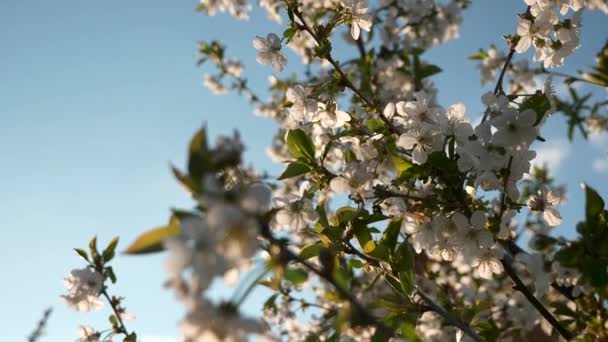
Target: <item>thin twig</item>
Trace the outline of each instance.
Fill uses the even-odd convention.
[[[551,285],[553,289],[554,289],[565,297],[572,301],[574,301],[578,298],[573,295],[572,290],[574,288],[560,285],[555,282],[552,282]],[[525,250],[523,250],[515,241],[509,240],[507,241],[500,241],[503,246],[512,254],[510,255],[516,255],[521,253],[528,254]]]
[[[43,336],[45,327],[46,327],[50,316],[52,312],[52,308],[48,308],[43,312],[43,316],[41,318],[38,322],[35,329],[32,332],[27,338],[27,342],[35,342],[39,340],[39,338]]]
[[[116,301],[115,301],[111,298],[107,292],[106,288],[104,287],[101,292],[101,293],[106,299],[110,305],[118,321],[120,330],[119,333],[123,333],[125,336],[129,336],[129,334],[125,325],[121,317],[120,311],[117,305]]]
[[[496,95],[500,93],[498,92],[502,92],[504,93],[503,89],[503,85],[504,77],[513,57],[516,51],[513,47],[511,47],[506,59],[498,79],[494,89],[494,94]],[[484,115],[482,119],[482,123],[486,121],[490,113],[489,106],[484,113]]]
[[[562,77],[568,79],[573,82],[582,82],[597,86],[604,88],[606,87],[605,85],[598,83],[594,82],[590,80],[575,76],[560,72],[554,71],[549,71],[543,68],[541,70],[542,73],[559,77]]]
[[[508,276],[512,279],[515,284],[514,289],[522,293],[526,298],[547,321],[555,328],[564,339],[569,340],[573,338],[573,335],[566,329],[559,322],[544,306],[527,287],[519,277],[516,272],[511,263],[508,256],[501,260],[503,266]]]

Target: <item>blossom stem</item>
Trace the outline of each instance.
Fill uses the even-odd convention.
[[[125,335],[125,336],[129,336],[128,330],[127,329],[121,317],[116,301],[115,301],[111,298],[107,292],[107,291],[104,285],[104,287],[100,293],[104,296],[110,305],[117,319],[119,324],[118,325],[119,331],[116,332],[121,333]]]
[[[515,284],[514,289],[521,292],[526,298],[537,310],[559,333],[564,339],[569,340],[573,338],[573,335],[566,329],[559,322],[544,306],[527,287],[519,277],[516,272],[507,256],[501,260],[503,266],[508,276],[512,279]]]
[[[500,93],[504,93],[503,86],[504,77],[513,57],[516,51],[513,46],[511,47],[504,64],[494,89],[494,94],[496,95]],[[490,113],[489,107],[484,113],[484,115],[482,119],[482,123],[486,121]]]
[[[570,83],[575,82],[582,82],[597,86],[603,87],[604,89],[605,85],[598,83],[579,77],[560,72],[554,71],[549,71],[543,68],[541,70],[542,73],[555,76],[557,77],[561,77],[566,78],[566,82],[567,84],[569,79]]]

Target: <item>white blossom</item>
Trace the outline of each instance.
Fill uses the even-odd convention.
[[[350,15],[352,19],[351,26],[351,37],[355,40],[359,39],[360,33],[360,29],[368,32],[371,30],[372,22],[372,18],[370,14],[366,14],[367,10],[367,0],[340,0],[340,3],[346,8]]]
[[[75,342],[100,342],[101,340],[101,334],[94,329],[93,327],[84,325],[80,325],[78,329],[78,337]]]
[[[528,198],[527,203],[528,207],[532,210],[542,212],[543,219],[551,226],[556,226],[561,224],[562,219],[560,213],[553,207],[559,204],[560,200],[559,196],[556,196],[552,191],[548,190],[546,186],[542,185],[537,193],[532,195]]]
[[[104,279],[102,275],[95,271],[89,268],[85,268],[81,269],[76,269],[71,271],[69,276],[65,278],[64,285],[68,291],[68,295],[62,295],[61,298],[67,303],[69,307],[77,311],[86,312],[99,309],[103,307],[103,303],[98,297],[98,296],[102,289]]]
[[[303,122],[308,122],[314,119],[315,114],[317,110],[318,106],[316,101],[307,97],[306,90],[301,85],[297,85],[292,88],[289,88],[286,93],[286,98],[292,105],[287,109],[292,119],[296,121]]]
[[[256,59],[258,63],[265,65],[272,65],[274,71],[277,72],[282,71],[287,63],[287,58],[280,52],[281,48],[281,43],[279,37],[273,33],[269,33],[266,38],[261,37],[257,36],[253,41],[253,45],[258,51],[257,57]]]
[[[441,148],[442,144],[441,138],[439,132],[428,125],[424,125],[418,128],[415,128],[406,133],[402,134],[396,142],[397,146],[407,150],[412,150],[412,159],[415,163],[420,164],[426,163],[428,156],[431,152],[439,150]]]

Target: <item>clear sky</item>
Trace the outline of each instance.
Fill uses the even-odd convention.
[[[46,306],[55,308],[44,341],[74,340],[78,323],[99,326],[106,323],[107,311],[84,314],[72,313],[57,297],[64,292],[62,281],[70,269],[83,266],[71,248],[85,245],[96,234],[102,244],[120,234],[123,249],[141,231],[166,222],[170,207],[191,207],[187,195],[177,186],[167,167],[169,161],[182,166],[189,137],[205,121],[212,135],[239,129],[247,146],[247,161],[276,175],[283,167],[269,164],[264,151],[275,129],[269,120],[253,115],[245,100],[234,95],[215,97],[202,86],[203,71],[195,66],[197,42],[202,39],[220,39],[228,44],[228,55],[242,57],[253,87],[262,93],[272,69],[257,65],[251,41],[255,35],[284,31],[284,27],[268,22],[265,15],[256,9],[248,22],[237,22],[224,14],[212,18],[193,11],[197,1],[119,0],[94,1],[70,0],[43,1],[1,0],[0,5],[0,226],[2,280],[0,284],[0,340],[17,342],[30,332]],[[446,70],[434,79],[440,90],[441,105],[462,101],[474,118],[481,112],[480,96],[483,92],[475,65],[465,57],[492,42],[501,46],[501,36],[515,31],[516,14],[525,8],[523,1],[477,1],[466,11],[460,39],[428,53],[426,57]],[[114,263],[120,283],[109,291],[126,297],[126,307],[139,318],[128,325],[142,336],[178,336],[177,323],[184,311],[162,287],[164,276],[161,257],[129,257],[120,255]],[[569,184],[570,200],[563,211],[564,223],[557,231],[570,236],[582,212],[582,193],[577,183],[586,181],[608,195],[608,173],[597,160],[606,160],[608,137],[589,142],[566,143],[564,119],[556,115],[542,134],[550,142],[540,146],[554,163],[557,180]],[[608,35],[608,19],[597,12],[584,17],[583,47],[567,60],[569,73],[594,63],[594,56]],[[249,314],[258,312],[264,296],[256,296],[245,305]],[[299,58],[289,54],[291,66],[299,63]],[[337,51],[345,55],[353,51]]]

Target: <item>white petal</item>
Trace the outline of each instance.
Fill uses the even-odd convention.
[[[341,193],[350,192],[350,187],[347,181],[342,177],[334,177],[330,182],[330,186],[331,190],[337,193]]]
[[[543,213],[543,217],[547,223],[551,226],[556,226],[560,224],[561,224],[562,220],[561,216],[559,212],[553,208],[546,208]]]
[[[258,50],[266,49],[267,45],[266,41],[261,37],[257,36],[255,37],[253,41],[253,46]]]
[[[518,53],[522,53],[526,52],[529,48],[532,42],[532,40],[527,36],[523,36],[525,37],[521,37],[517,45],[516,46],[516,50]]]
[[[359,37],[360,33],[360,29],[357,23],[353,22],[351,26],[351,35],[354,40],[357,40]]]
[[[395,104],[392,102],[391,102],[387,104],[383,112],[383,114],[386,118],[390,119],[394,116],[396,108]]]
[[[396,142],[396,145],[407,150],[412,149],[418,142],[417,138],[414,137],[409,135],[403,134],[402,134]]]

